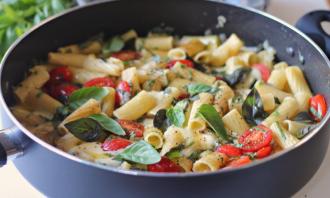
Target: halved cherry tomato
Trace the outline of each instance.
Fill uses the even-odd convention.
[[[171,68],[178,62],[182,64],[188,66],[186,67],[194,68],[194,63],[192,61],[188,60],[184,59],[186,60],[171,60],[169,63],[168,61],[167,68]]]
[[[223,78],[219,76],[214,77],[217,79],[215,80],[223,80]]]
[[[105,140],[105,141],[101,146],[101,148],[105,151],[114,151],[125,148],[131,144],[132,144],[132,142],[126,139],[120,138],[114,138],[116,139]]]
[[[90,80],[84,84],[84,87],[90,87],[94,86],[99,87],[111,87],[115,88],[115,84],[113,80],[111,78],[107,77],[98,77],[100,78],[95,78],[91,80]]]
[[[263,81],[267,82],[267,81],[270,76],[271,71],[270,70],[266,65],[260,63],[258,64],[254,64],[253,67],[255,67],[260,73]]]
[[[132,90],[128,82],[126,81],[121,81],[117,86],[116,90],[115,101],[116,106],[122,105],[129,101],[132,95]]]
[[[177,100],[181,100],[185,99],[189,97],[189,94],[187,93],[183,93],[179,95],[177,99]]]
[[[267,146],[265,147],[264,147],[260,149],[256,152],[256,158],[260,159],[266,157],[270,155],[272,151],[272,147],[271,146]]]
[[[327,111],[327,105],[324,96],[320,94],[319,94],[310,98],[309,103],[309,108],[310,112],[316,121],[321,121],[322,119],[325,115]]]
[[[269,146],[272,140],[272,131],[267,127],[263,125],[259,125],[257,126],[252,128],[248,130],[242,135],[238,138],[238,142],[243,145],[242,146],[241,148],[243,152],[254,152],[264,147]]]
[[[183,172],[183,168],[172,161],[166,157],[162,157],[160,161],[157,163],[149,165],[147,165],[147,170],[150,172]]]
[[[118,122],[122,127],[128,134],[134,133],[136,137],[142,137],[143,135],[144,129],[144,125],[141,124],[137,122],[128,120],[118,120]]]
[[[234,168],[243,166],[244,165],[251,163],[253,161],[247,156],[241,156],[241,157],[230,162],[226,167]]]
[[[66,66],[62,66],[52,69],[49,73],[50,77],[49,82],[52,84],[57,84],[65,82],[71,82],[73,78],[73,74],[71,70]]]
[[[127,51],[122,51],[114,53],[111,56],[118,59],[119,59],[123,61],[129,61],[139,59],[141,56],[138,52],[129,50],[125,50]]]
[[[229,144],[223,144],[225,145],[221,145],[217,148],[217,152],[225,154],[229,156],[230,157],[237,157],[242,155],[241,149]]]
[[[80,89],[76,86],[71,84],[60,84],[58,85],[53,85],[48,88],[49,94],[53,97],[59,100],[64,103],[66,102],[68,98],[75,90]]]

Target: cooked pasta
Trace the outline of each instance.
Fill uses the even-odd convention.
[[[22,124],[36,136],[66,152],[80,158],[105,166],[111,166],[127,170],[141,170],[153,172],[203,172],[216,171],[223,168],[235,168],[243,162],[249,163],[295,145],[309,132],[310,127],[323,119],[327,108],[325,98],[319,94],[314,96],[305,78],[302,70],[297,66],[290,66],[285,62],[276,63],[276,51],[265,41],[262,48],[244,46],[244,41],[234,33],[221,43],[218,35],[177,36],[150,32],[146,37],[141,37],[134,29],[106,39],[90,39],[83,43],[71,43],[52,52],[48,52],[48,62],[43,65],[35,65],[15,89],[17,104],[11,108],[12,113]]]

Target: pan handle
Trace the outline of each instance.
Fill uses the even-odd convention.
[[[297,23],[296,22],[296,27],[306,34],[307,35],[318,44],[328,57],[330,57],[330,35],[324,31],[324,30],[321,25],[321,22],[326,21],[330,22],[330,11],[324,10],[316,10],[318,11],[313,11],[308,13],[299,19]]]
[[[23,149],[26,147],[27,143],[25,135],[15,126],[14,127],[6,129],[0,130],[0,167],[6,165],[7,161],[10,160],[14,159],[22,155],[23,155]]]

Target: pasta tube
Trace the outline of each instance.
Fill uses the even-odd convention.
[[[167,55],[169,59],[174,60],[182,60],[186,59],[186,52],[181,48],[175,48],[170,50],[169,50]]]
[[[206,172],[215,171],[219,169],[225,165],[228,160],[228,157],[225,155],[217,152],[213,152],[211,153],[210,153],[198,160],[193,164],[193,172]]]
[[[190,115],[188,122],[188,128],[192,131],[198,131],[202,130],[206,128],[206,124],[204,120],[198,117],[197,116],[196,118],[199,107],[203,104],[211,104],[213,99],[213,97],[211,94],[207,93],[203,93],[199,94],[199,99],[193,102],[193,103]]]
[[[291,94],[280,90],[270,85],[264,83],[260,81],[258,81],[257,83],[256,81],[255,87],[260,95],[263,95],[271,93],[274,97],[278,98],[281,103],[286,97],[290,97],[292,96]]]
[[[102,110],[102,112],[106,113],[109,117],[111,117],[113,113],[115,106],[115,92],[116,92],[114,88],[108,87],[110,88],[107,88],[109,91],[108,95],[103,98],[101,106]]]
[[[144,138],[144,140],[153,146],[157,149],[161,148],[163,145],[163,136],[162,132],[158,129],[153,127],[149,128],[146,128],[143,134]]]
[[[244,133],[245,131],[249,129],[249,126],[245,121],[239,112],[235,109],[233,109],[222,118],[223,121],[225,126],[231,133],[234,132],[240,135]]]
[[[273,132],[273,136],[276,142],[281,148],[285,149],[290,147],[294,145],[300,141],[296,138],[296,137],[291,134],[286,130],[277,122],[274,122],[270,127]]]
[[[167,129],[164,134],[164,143],[161,152],[159,153],[163,156],[171,150],[171,149],[176,147],[183,143],[184,143],[184,136],[182,131],[183,129],[176,127],[172,125],[172,126]]]
[[[154,37],[149,37],[144,40],[144,46],[146,49],[153,50],[169,50],[173,48],[173,42],[174,40],[172,36],[163,36],[159,37],[153,36]]]

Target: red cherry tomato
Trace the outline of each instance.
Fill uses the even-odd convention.
[[[192,61],[188,60],[171,60],[169,63],[168,61],[167,68],[171,68],[178,62],[182,64],[188,66],[186,67],[194,68],[194,63]]]
[[[253,67],[255,67],[260,73],[263,81],[267,82],[268,78],[269,79],[271,72],[270,70],[266,65],[262,64],[254,64]]]
[[[183,172],[183,170],[181,166],[177,165],[177,164],[166,157],[162,157],[160,161],[157,163],[149,165],[147,165],[147,170],[150,172]]]
[[[127,51],[122,51],[114,53],[111,56],[118,59],[119,59],[123,61],[129,61],[139,59],[141,56],[138,52],[129,50],[125,50]]]
[[[57,84],[65,82],[71,82],[73,78],[73,74],[71,70],[66,66],[62,66],[52,69],[49,73],[50,77],[49,82],[53,84]]]
[[[84,84],[84,87],[93,87],[91,86],[100,87],[111,87],[115,88],[115,84],[113,80],[111,78],[107,77],[98,77],[100,78],[95,78],[91,80],[90,80]]]
[[[260,149],[256,152],[256,158],[260,159],[266,157],[270,155],[272,151],[272,147],[271,146],[267,146],[265,147],[264,147]]]
[[[309,108],[310,112],[316,121],[321,121],[322,119],[325,115],[327,111],[327,105],[325,99],[323,95],[318,94],[310,98],[309,103]]]
[[[228,167],[233,168],[240,167],[247,164],[251,163],[253,161],[247,156],[241,156],[241,157],[230,162],[227,166]]]
[[[144,130],[144,126],[141,124],[137,122],[128,120],[118,120],[118,122],[122,127],[128,134],[134,133],[136,137],[142,137],[143,135]]]
[[[223,78],[219,76],[214,77],[217,79],[215,80],[223,80]]]
[[[248,130],[242,135],[239,137],[238,142],[243,145],[242,146],[241,148],[243,152],[254,152],[264,147],[269,146],[272,140],[272,132],[270,129],[263,125],[259,125],[257,126],[252,128]]]
[[[221,145],[217,148],[217,152],[225,154],[229,156],[230,157],[237,157],[242,155],[241,149],[229,144],[223,144],[225,145]]]
[[[75,90],[80,89],[76,86],[71,84],[60,84],[58,85],[54,85],[49,88],[49,92],[51,96],[59,100],[64,103],[66,102],[68,98]]]
[[[177,99],[177,100],[181,100],[185,99],[189,97],[189,94],[187,93],[183,93],[179,95]]]
[[[117,138],[115,139],[105,140],[105,141],[101,146],[101,148],[105,151],[114,151],[125,148],[131,144],[132,144],[132,142],[126,139],[121,138]]]
[[[132,95],[132,90],[128,82],[126,81],[121,81],[117,86],[116,92],[115,99],[116,106],[122,105],[129,101]]]

